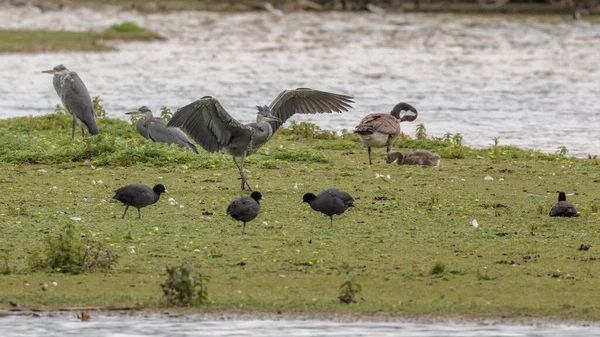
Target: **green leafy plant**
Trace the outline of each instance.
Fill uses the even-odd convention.
[[[44,245],[42,250],[42,254],[35,254],[29,261],[31,269],[45,269],[57,272],[78,274],[88,271],[115,269],[118,256],[110,250],[106,248],[103,243],[87,239],[81,240],[76,234],[74,226],[70,225],[66,225],[61,232],[55,235],[48,235],[44,240]]]
[[[569,152],[566,146],[560,146],[555,153],[557,156],[561,157],[565,157],[568,153]]]
[[[171,305],[184,306],[188,306],[196,304],[205,304],[208,300],[208,285],[209,277],[203,274],[193,274],[194,265],[190,263],[184,263],[177,267],[166,266],[167,278],[161,287],[167,300]]]
[[[11,268],[9,264],[9,255],[8,251],[4,249],[0,249],[0,274],[5,275],[12,274],[10,273],[14,272],[14,268]]]
[[[416,139],[419,140],[426,140],[427,138],[427,136],[426,129],[423,123],[421,123],[417,125],[416,130]]]
[[[67,114],[67,112],[65,108],[60,104],[56,104],[54,108],[54,113],[58,115],[63,114]]]
[[[173,112],[167,107],[165,106],[161,108],[161,118],[167,121],[171,120],[172,116],[173,116]]]
[[[361,285],[355,282],[355,276],[351,274],[352,269],[349,265],[345,264],[342,266],[345,270],[345,280],[340,286],[340,294],[339,298],[340,302],[348,304],[354,303],[358,302],[356,300],[360,293],[361,293],[362,289]]]
[[[97,118],[106,118],[107,116],[106,112],[100,103],[101,102],[104,100],[100,99],[100,96],[94,96],[92,101],[94,110]]]

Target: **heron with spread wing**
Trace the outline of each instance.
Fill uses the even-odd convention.
[[[243,191],[247,185],[249,191],[253,191],[245,177],[243,168],[245,157],[254,153],[270,139],[274,133],[282,124],[296,113],[303,114],[342,112],[351,107],[353,97],[305,88],[283,90],[269,106],[257,106],[258,110],[256,122],[247,124],[242,124],[229,115],[214,96],[206,96],[179,109],[168,123],[169,127],[173,126],[179,127],[188,133],[201,147],[210,152],[215,152],[222,149],[232,156],[241,177],[241,187]],[[241,157],[241,166],[237,162],[236,157]]]
[[[42,73],[53,74],[53,85],[65,108],[69,114],[73,117],[72,130],[72,139],[74,139],[75,128],[76,122],[81,128],[83,137],[85,128],[91,135],[95,135],[99,133],[95,118],[95,114],[91,98],[85,85],[76,72],[72,72],[61,64],[50,70],[42,71]]]
[[[197,148],[180,129],[173,127],[167,127],[167,121],[159,117],[154,117],[152,112],[147,106],[142,106],[136,111],[127,112],[126,115],[140,115],[144,116],[136,121],[136,129],[144,138],[149,139],[155,142],[160,142],[170,144],[176,144],[181,147],[187,147],[196,153],[199,153]]]

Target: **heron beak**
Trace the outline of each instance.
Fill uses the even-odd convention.
[[[142,114],[141,112],[137,111],[130,111],[132,112],[127,112],[124,114],[129,115],[135,115]]]
[[[46,70],[42,71],[42,73],[49,74],[55,75],[54,74],[57,72],[53,69],[49,70]]]
[[[282,122],[283,121],[279,118],[273,115],[269,114],[265,116],[264,119],[268,121]]]

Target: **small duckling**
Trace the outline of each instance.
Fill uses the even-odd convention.
[[[550,214],[551,217],[575,217],[580,215],[577,212],[575,207],[570,203],[566,201],[566,194],[563,192],[559,192],[558,200],[551,209]]]
[[[417,165],[438,167],[440,163],[440,156],[437,154],[429,151],[423,150],[415,150],[404,155],[399,152],[392,152],[388,154],[388,159],[385,161],[389,164],[393,162],[399,165]]]

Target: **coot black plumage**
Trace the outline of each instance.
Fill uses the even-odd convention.
[[[158,201],[162,193],[168,193],[164,185],[158,184],[151,188],[149,186],[142,184],[132,184],[120,188],[116,190],[113,199],[117,200],[123,203],[126,207],[122,217],[124,218],[130,205],[138,209],[138,218],[141,219],[140,209],[155,203]]]
[[[256,218],[260,211],[260,205],[259,201],[264,199],[261,193],[254,191],[249,197],[247,196],[240,197],[232,201],[227,208],[226,214],[230,216],[236,220],[243,222],[243,229],[242,234],[246,234],[245,229],[246,223],[251,221]]]
[[[346,211],[350,207],[354,207],[354,199],[347,193],[336,188],[329,188],[322,191],[317,195],[310,193],[304,194],[302,201],[308,203],[313,210],[320,212],[330,217],[331,225],[333,221],[333,215],[340,215]]]
[[[577,212],[575,207],[570,203],[566,201],[566,194],[563,192],[559,192],[558,202],[555,203],[551,209],[550,214],[551,217],[570,217],[579,216]]]

